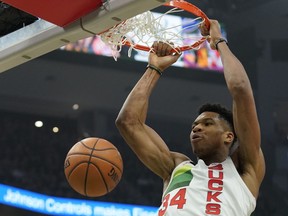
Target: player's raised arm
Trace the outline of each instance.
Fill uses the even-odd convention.
[[[251,85],[249,79],[243,66],[231,51],[228,46],[226,41],[222,37],[219,24],[216,20],[211,20],[211,24],[209,32],[210,36],[210,44],[212,49],[217,49],[220,53],[224,69],[224,75],[228,89],[233,99],[233,114],[235,131],[238,138],[239,148],[240,169],[242,170],[241,176],[248,187],[255,197],[257,197],[259,188],[264,176],[265,170],[265,164],[263,154],[260,146],[261,142],[260,128],[257,115],[255,102]],[[202,29],[202,33],[207,30]]]
[[[122,136],[138,157],[143,163],[155,173],[164,179],[168,178],[175,166],[175,154],[171,153],[165,143],[157,133],[151,128],[145,124],[146,117],[149,98],[161,75],[164,70],[178,60],[180,54],[171,55],[171,46],[167,44],[158,42],[159,43],[154,43],[153,47],[154,51],[150,52],[148,64],[146,71],[131,91],[123,105],[116,120],[116,125]],[[178,158],[183,156],[176,154]]]

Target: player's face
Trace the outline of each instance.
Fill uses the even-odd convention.
[[[197,157],[202,158],[208,157],[211,155],[213,155],[219,151],[219,148],[223,147],[224,143],[225,131],[223,126],[224,122],[224,120],[220,118],[219,119],[219,114],[212,112],[204,112],[198,116],[195,120],[192,125],[192,130],[190,135],[190,139],[192,144],[193,153],[196,154]]]

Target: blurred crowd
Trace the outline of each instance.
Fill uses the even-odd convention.
[[[1,166],[0,173],[0,183],[9,185],[39,193],[60,197],[87,199],[86,197],[78,194],[71,188],[66,180],[64,173],[64,160],[70,148],[79,140],[85,138],[78,134],[77,119],[62,119],[42,117],[23,114],[0,112],[0,131],[1,129],[0,144],[1,148],[0,153],[0,162]],[[126,145],[119,145],[123,140],[115,134],[110,137],[104,137],[113,143],[118,143],[117,147],[121,153],[124,164],[124,170],[122,178],[117,187],[110,193],[104,196],[96,198],[88,198],[91,200],[150,205],[158,206],[160,202],[160,195],[162,188],[161,181],[155,176],[151,175],[149,171],[136,159],[130,149],[126,149]],[[43,127],[39,128],[35,127],[35,121],[40,119],[44,122]],[[59,133],[53,133],[51,128],[55,126],[59,127]]]

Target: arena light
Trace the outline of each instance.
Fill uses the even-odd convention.
[[[43,122],[39,120],[35,122],[35,127],[38,127],[39,128],[43,126]]]
[[[52,130],[54,133],[58,133],[59,132],[59,128],[57,127],[53,127]]]
[[[80,106],[79,107],[79,103],[78,105],[77,103],[73,105],[72,108],[74,110],[78,110]]]

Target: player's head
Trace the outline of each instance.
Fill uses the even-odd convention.
[[[200,107],[198,112],[198,116],[195,120],[192,125],[192,129],[190,137],[192,145],[193,152],[200,158],[216,156],[220,154],[228,155],[231,147],[236,141],[236,135],[234,129],[233,119],[232,112],[227,109],[219,104],[205,104]]]

